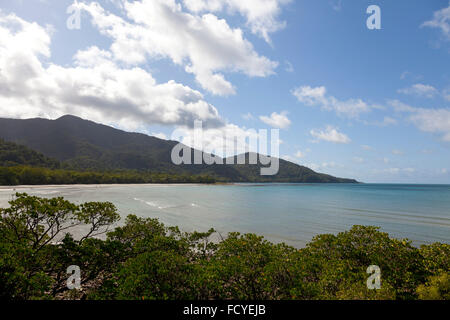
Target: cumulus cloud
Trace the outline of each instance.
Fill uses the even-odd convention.
[[[150,73],[138,67],[124,68],[112,61],[110,52],[93,47],[78,52],[74,57],[74,66],[65,67],[49,62],[51,37],[48,31],[38,24],[28,22],[14,15],[0,15],[0,116],[22,118],[39,116],[53,118],[69,113],[101,122],[115,124],[126,129],[136,129],[144,125],[155,124],[192,126],[193,121],[197,119],[204,121],[208,127],[219,127],[225,125],[216,108],[204,100],[201,93],[174,81],[158,84]]]
[[[235,88],[225,77],[223,72],[239,72],[251,77],[265,77],[273,74],[278,63],[258,54],[248,40],[244,38],[243,31],[238,28],[231,28],[226,21],[210,13],[199,15],[183,11],[182,6],[174,0],[146,0],[129,2],[122,0],[122,5],[126,19],[106,11],[97,3],[74,3],[80,10],[84,10],[92,16],[92,23],[102,34],[112,38],[111,51],[115,60],[131,65],[137,65],[143,63],[149,59],[156,59],[167,58],[176,64],[184,67],[186,72],[192,73],[202,88],[214,94],[226,96],[235,93]]]
[[[71,114],[128,130],[148,132],[148,126],[154,124],[169,125],[184,133],[180,138],[183,143],[197,148],[193,143],[194,131],[193,125],[197,119],[203,122],[203,151],[216,150],[216,155],[231,155],[235,152],[254,151],[269,153],[269,151],[251,149],[252,145],[247,143],[234,148],[234,139],[246,139],[255,138],[256,132],[238,127],[223,120],[217,109],[206,101],[200,92],[172,80],[164,83],[158,83],[149,72],[136,65],[123,63],[114,58],[116,53],[112,50],[103,50],[95,46],[80,50],[73,56],[72,66],[62,66],[49,61],[50,56],[51,36],[49,30],[35,23],[28,22],[13,14],[7,15],[0,14],[0,117],[25,118],[35,117],[54,118],[67,114]],[[158,133],[153,135],[166,139],[166,135]],[[98,23],[105,23],[101,18]]]
[[[412,107],[397,100],[392,100],[388,102],[394,109],[395,111],[409,113],[408,120],[417,126],[421,131],[438,134],[442,136],[442,141],[450,142],[450,109],[446,108],[435,109],[421,108]]]
[[[285,27],[286,23],[277,19],[280,14],[282,6],[291,2],[291,0],[216,0],[183,0],[183,4],[189,11],[197,13],[204,12],[220,12],[226,10],[229,14],[238,13],[246,19],[248,27],[250,28],[251,32],[260,36],[270,43],[270,38],[269,34],[279,30]]]
[[[284,111],[280,113],[273,112],[270,116],[261,116],[259,117],[261,121],[272,127],[281,129],[285,129],[289,127],[291,123],[291,122],[287,116],[287,113],[288,112]]]
[[[434,12],[432,20],[427,21],[422,24],[422,27],[427,27],[436,28],[440,29],[445,39],[450,40],[450,3],[449,1],[449,6],[438,11]]]
[[[318,87],[302,86],[294,89],[291,93],[296,97],[298,101],[308,106],[317,106],[325,110],[337,112],[336,113],[340,116],[351,118],[358,118],[360,114],[370,112],[372,108],[377,108],[379,107],[367,103],[360,99],[350,99],[345,101],[339,100],[335,97],[326,95],[326,88],[323,86]]]
[[[318,140],[321,140],[336,143],[347,144],[351,142],[351,140],[348,136],[343,133],[339,132],[338,129],[335,128],[331,126],[326,126],[328,127],[324,130],[316,130],[314,129],[310,131],[311,136],[312,136]]]
[[[411,121],[416,124],[420,130],[427,132],[442,134],[442,139],[447,142],[450,142],[450,109],[427,109],[419,108],[414,114],[410,116]]]
[[[430,85],[429,85],[418,83],[419,84],[415,84],[410,87],[397,90],[399,94],[400,93],[408,95],[413,95],[421,97],[432,98],[435,96],[439,93],[437,89]]]

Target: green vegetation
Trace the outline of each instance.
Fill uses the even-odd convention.
[[[174,165],[171,160],[171,151],[178,142],[160,139],[142,134],[126,132],[76,117],[68,115],[55,120],[39,119],[0,119],[0,138],[29,147],[27,154],[33,150],[40,152],[42,157],[49,157],[60,163],[60,168],[81,172],[87,171],[96,172],[137,171],[147,173],[162,173],[174,176],[208,176],[219,182],[281,182],[304,183],[357,183],[352,179],[343,179],[324,174],[318,173],[308,168],[280,159],[279,174],[272,176],[260,176],[260,168],[264,167],[261,163],[250,165],[246,154],[247,161],[245,165]],[[22,156],[11,163],[6,164],[0,160],[0,166],[20,165],[51,168],[58,168],[48,164],[44,161],[30,161],[31,156]],[[27,150],[20,146],[18,152]]]
[[[30,299],[259,299],[449,299],[450,245],[437,243],[416,248],[409,241],[394,239],[372,227],[354,226],[351,230],[334,235],[326,234],[317,236],[304,248],[299,250],[284,244],[273,244],[256,235],[232,233],[218,243],[210,240],[215,231],[186,233],[175,227],[166,227],[157,220],[129,215],[124,224],[107,233],[106,239],[102,240],[94,237],[107,231],[120,219],[112,203],[90,202],[77,206],[61,198],[45,199],[17,193],[9,208],[0,209],[0,298],[13,300]],[[368,290],[366,284],[368,266],[374,264],[381,268],[381,290]],[[72,264],[81,268],[81,290],[67,290],[67,268]],[[70,233],[83,225],[84,234],[75,236]]]
[[[24,146],[9,142],[0,139],[0,167],[5,167],[16,166],[20,165],[41,167],[48,168],[59,168],[60,166],[59,161],[49,158],[40,153],[39,153]]]
[[[205,175],[198,176],[190,175],[178,175],[162,173],[142,172],[134,170],[118,170],[111,172],[102,172],[80,171],[41,168],[25,166],[20,166],[16,167],[0,167],[0,185],[54,185],[63,184],[118,184],[141,183],[215,183],[214,179]]]
[[[10,142],[6,142],[0,139],[0,185],[22,185],[63,184],[115,184],[138,183],[214,183],[215,179],[207,175],[198,175],[175,173],[165,173],[151,172],[147,170],[120,170],[118,169],[109,171],[75,170],[66,164],[62,164],[58,161],[47,157],[42,154],[20,145]]]

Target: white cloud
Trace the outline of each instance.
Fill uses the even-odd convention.
[[[296,152],[294,156],[297,158],[301,158],[305,157],[305,154],[299,150],[299,151]]]
[[[297,163],[297,159],[295,159],[295,158],[288,155],[283,155],[282,154],[281,159],[294,163]]]
[[[319,164],[313,163],[307,163],[309,164],[305,164],[303,165],[315,171],[320,170],[321,166]]]
[[[0,89],[0,116],[22,118],[39,116],[53,118],[69,113],[104,123],[114,124],[123,128],[133,130],[149,124],[180,125],[190,126],[197,119],[204,121],[208,127],[222,127],[224,123],[215,107],[205,101],[201,93],[174,81],[158,84],[150,73],[138,67],[124,68],[110,60],[111,53],[94,47],[78,52],[74,57],[74,67],[65,67],[47,62],[50,55],[50,36],[47,30],[35,23],[30,23],[14,15],[0,15]]]
[[[442,109],[436,109],[418,108],[410,106],[401,102],[397,100],[393,100],[388,103],[398,112],[403,112],[410,113],[408,119],[413,123],[421,130],[425,132],[434,133],[442,135],[442,139],[447,142],[450,142],[450,109],[440,108]]]
[[[399,89],[398,92],[404,94],[409,95],[413,95],[421,97],[432,98],[434,97],[439,93],[437,89],[430,85],[429,85],[418,83],[419,84],[415,84],[410,87],[402,89]]]
[[[398,100],[389,100],[388,103],[393,107],[396,112],[414,112],[418,109],[413,107],[412,107]]]
[[[216,0],[183,0],[185,7],[192,12],[196,13],[207,12],[220,12],[225,10],[229,13],[232,14],[236,12],[246,18],[248,27],[250,28],[251,32],[260,36],[270,43],[270,38],[269,34],[279,30],[285,27],[285,22],[277,20],[279,15],[280,15],[282,6],[291,2],[291,0]]]
[[[354,162],[359,163],[364,163],[364,158],[360,157],[354,157],[353,160]]]
[[[318,140],[322,140],[330,142],[337,143],[347,144],[351,142],[350,138],[346,135],[342,133],[341,133],[335,128],[331,126],[326,126],[328,127],[324,130],[314,130],[314,129],[310,131],[310,134]]]
[[[284,111],[280,113],[273,112],[270,116],[261,116],[259,117],[262,122],[266,123],[266,124],[275,128],[285,129],[289,127],[291,123],[291,122],[287,116],[287,113],[288,112]]]
[[[364,150],[369,151],[374,149],[370,146],[366,145],[361,145],[361,148]]]
[[[205,101],[203,95],[199,92],[172,80],[165,83],[157,83],[149,72],[136,66],[129,66],[118,63],[112,57],[115,53],[94,47],[79,51],[74,56],[73,67],[64,67],[47,61],[50,56],[50,35],[46,29],[34,23],[30,23],[14,15],[0,15],[0,92],[0,117],[25,118],[36,117],[55,118],[65,114],[71,114],[102,123],[109,124],[128,130],[148,132],[148,125],[155,124],[172,125],[186,135],[180,137],[183,143],[193,146],[191,143],[194,131],[192,127],[194,120],[202,120],[204,128],[203,147],[204,151],[215,150],[217,155],[230,155],[234,153],[247,151],[245,145],[238,150],[234,150],[234,137],[247,138],[257,133],[225,122],[214,106]],[[152,133],[161,138],[167,138],[164,134]]]
[[[385,115],[382,121],[363,121],[364,124],[368,125],[372,125],[384,127],[392,125],[396,125],[398,122],[396,119]]]
[[[380,124],[383,126],[393,125],[397,124],[397,120],[391,117],[385,116],[382,123]]]
[[[258,54],[249,41],[244,38],[242,30],[238,28],[232,29],[225,20],[221,19],[210,13],[199,15],[184,12],[181,5],[173,0],[146,0],[131,2],[122,0],[123,6],[127,19],[118,16],[106,11],[97,3],[77,3],[78,7],[88,12],[92,17],[92,23],[102,34],[112,38],[111,51],[115,60],[123,62],[129,65],[135,65],[143,63],[150,59],[169,58],[175,64],[184,66],[186,72],[194,74],[197,81],[205,90],[217,95],[230,95],[235,93],[235,87],[225,79],[223,72],[240,72],[252,77],[265,77],[273,74],[278,63]]]
[[[326,88],[322,86],[320,87],[301,86],[292,90],[292,94],[298,99],[298,101],[308,106],[318,106],[325,110],[336,112],[339,116],[344,116],[350,118],[358,118],[360,114],[370,112],[372,108],[379,108],[378,106],[370,105],[362,100],[360,99],[351,99],[344,101],[339,100],[335,97],[326,95]]]
[[[392,150],[392,154],[395,155],[402,155],[405,153],[402,151],[397,149],[393,149],[395,150]]]
[[[391,174],[395,174],[395,175],[403,173],[409,174],[417,172],[415,168],[398,168],[394,167],[396,168],[388,168],[383,170],[383,172]]]
[[[418,75],[411,73],[413,72],[407,71],[405,71],[401,74],[400,79],[403,80],[408,79],[412,79],[416,81],[422,79],[423,77],[422,75]]]
[[[186,145],[194,148],[203,150],[208,153],[212,153],[221,157],[228,157],[247,152],[258,152],[268,154],[272,151],[268,150],[263,151],[258,149],[258,145],[254,145],[250,143],[250,138],[255,139],[259,136],[256,130],[249,129],[245,129],[233,124],[227,124],[223,127],[219,128],[203,128],[200,136],[196,136],[196,133],[194,129],[185,127],[179,128],[173,132],[171,139],[180,141]],[[270,144],[271,138],[269,133],[268,140]],[[241,141],[244,143],[235,143],[236,139],[238,142]]]
[[[423,131],[433,133],[443,134],[443,140],[449,142],[450,142],[450,109],[418,109],[410,118],[413,123],[415,123],[418,128]]]
[[[325,97],[326,92],[326,88],[323,86],[319,87],[301,86],[302,87],[295,88],[292,92],[293,95],[301,102],[309,106],[312,106],[317,104],[321,104],[323,105],[327,103],[327,99]]]
[[[156,137],[160,139],[167,140],[167,135],[163,133],[151,133],[151,137],[152,136]]]
[[[337,163],[333,161],[329,161],[331,162],[313,163],[303,163],[301,164],[309,168],[310,168],[315,171],[322,171],[320,172],[327,171],[331,171],[331,169],[335,169],[337,168],[341,169],[346,167],[345,166],[341,164]]]
[[[94,67],[97,65],[104,64],[110,61],[113,55],[108,51],[102,50],[95,46],[94,46],[82,51],[78,51],[74,56],[75,64],[81,67]]]
[[[448,40],[450,40],[450,3],[449,1],[449,6],[440,10],[436,11],[433,15],[433,19],[425,22],[420,26],[424,27],[427,27],[436,28],[440,29],[444,37]]]

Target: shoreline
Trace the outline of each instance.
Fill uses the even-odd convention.
[[[171,186],[169,185],[178,186],[188,185],[193,186],[218,185],[233,185],[233,183],[208,184],[194,183],[148,183],[142,184],[136,183],[138,184],[129,183],[131,184],[68,184],[46,185],[26,185],[4,186],[0,186],[0,190],[11,189],[35,189],[45,187],[53,188],[57,188],[62,187],[60,188],[83,187],[103,187],[124,186]]]
[[[129,186],[250,186],[255,187],[260,186],[260,187],[281,185],[286,186],[292,185],[293,186],[297,186],[301,185],[306,186],[335,185],[386,185],[399,186],[403,185],[414,186],[450,186],[450,184],[438,184],[416,183],[327,183],[287,182],[218,182],[216,183],[144,183],[132,183],[100,184],[48,184],[38,185],[0,185],[0,190],[19,189],[36,189],[45,187],[48,188],[67,188],[78,187],[82,188],[95,187],[101,188],[102,187]]]

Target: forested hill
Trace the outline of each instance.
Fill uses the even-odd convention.
[[[60,164],[59,161],[50,158],[45,156],[41,153],[35,151],[22,145],[11,142],[4,141],[3,139],[0,139],[0,167],[8,167],[22,165],[37,167],[50,168],[54,169],[59,168]]]
[[[69,115],[54,120],[37,118],[31,119],[10,119],[0,118],[0,138],[10,142],[14,142],[41,153],[46,157],[55,159],[61,162],[61,167],[73,170],[92,171],[134,170],[182,175],[208,175],[219,181],[240,182],[314,182],[357,183],[352,179],[344,179],[318,173],[308,168],[280,159],[280,169],[278,174],[274,176],[263,176],[259,175],[260,164],[254,165],[174,165],[171,160],[171,150],[178,142],[165,140],[139,133],[131,133]],[[26,165],[35,165],[24,160]],[[49,166],[40,164],[45,167]]]

